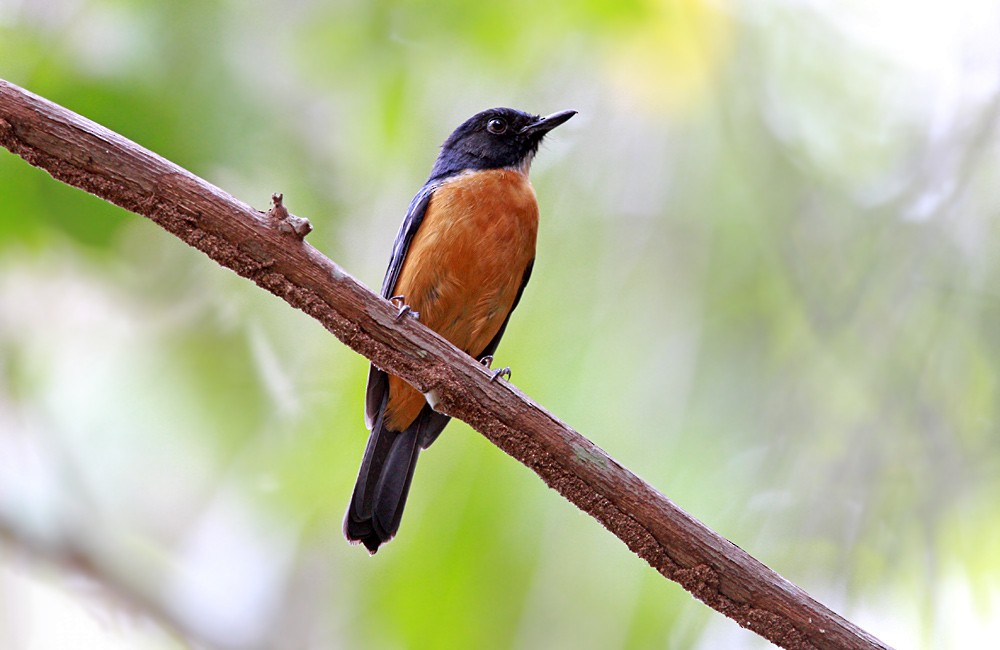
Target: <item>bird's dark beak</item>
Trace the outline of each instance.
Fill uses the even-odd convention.
[[[522,128],[520,132],[522,134],[535,133],[544,134],[567,121],[578,112],[574,110],[568,110],[555,113],[541,118]]]

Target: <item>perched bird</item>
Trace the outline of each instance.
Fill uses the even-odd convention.
[[[571,118],[576,111],[564,111],[543,117],[508,108],[495,108],[478,113],[463,123],[445,141],[427,181],[411,202],[395,241],[381,292],[383,297],[401,302],[400,315],[417,313],[421,322],[476,359],[490,361],[529,278],[535,257],[538,211],[535,194],[527,174],[544,135]],[[418,454],[435,440],[450,418],[431,409],[423,395],[400,378],[370,366],[365,408],[366,422],[371,431],[354,491],[344,522],[344,534],[351,543],[363,543],[372,555],[397,533]]]

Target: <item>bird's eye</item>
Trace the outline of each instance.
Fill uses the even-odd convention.
[[[491,133],[497,135],[503,134],[507,129],[507,123],[503,119],[497,118],[492,118],[487,124],[487,130]]]

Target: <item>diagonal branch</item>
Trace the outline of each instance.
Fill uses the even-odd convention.
[[[466,421],[498,447],[536,472],[547,484],[596,519],[662,575],[677,582],[709,606],[784,648],[885,648],[889,647],[838,615],[691,516],[507,382],[489,382],[489,371],[412,318],[395,321],[396,310],[301,238],[302,230],[277,208],[264,215],[207,182],[121,136],[63,108],[0,79],[0,144],[58,179],[150,219],[195,248],[318,320],[344,343],[389,372],[401,376],[426,394],[434,392],[437,410]]]

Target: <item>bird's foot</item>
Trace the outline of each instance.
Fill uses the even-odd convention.
[[[492,373],[490,381],[495,382],[498,378],[503,377],[510,381],[511,373],[511,368],[508,366],[496,370]],[[494,359],[492,355],[486,355],[479,360],[486,368],[491,369],[491,365]]]
[[[395,319],[397,321],[401,320],[404,316],[408,315],[416,320],[419,320],[419,312],[412,309],[409,305],[405,304],[405,297],[401,295],[397,295],[389,298],[389,302],[398,309]]]

